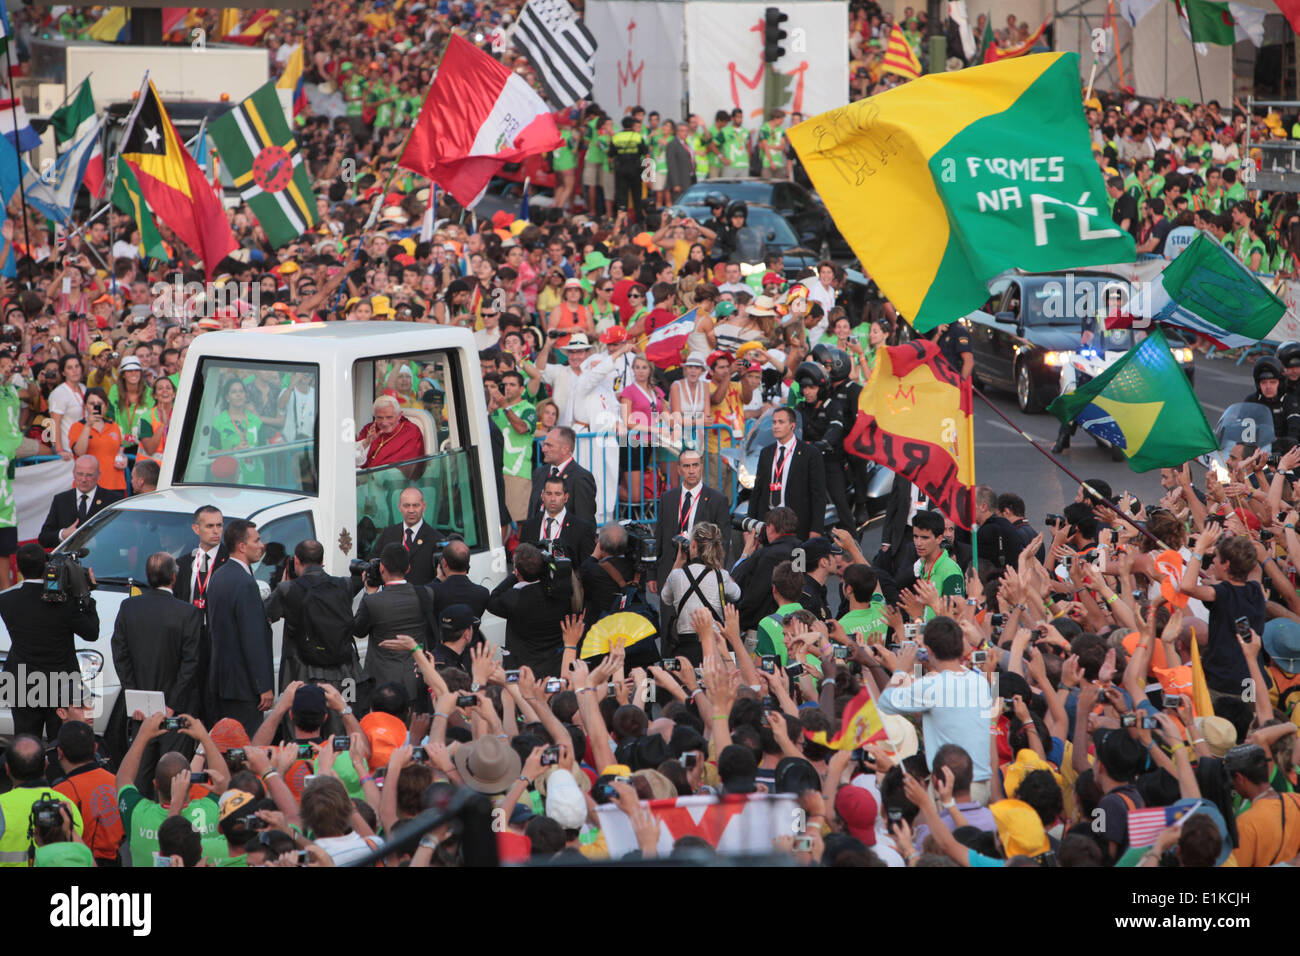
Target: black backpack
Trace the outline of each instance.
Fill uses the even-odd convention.
[[[352,663],[354,652],[352,597],[349,585],[341,579],[325,575],[305,575],[294,580],[293,584],[303,593],[298,641],[299,658],[306,664],[321,667],[331,667]]]

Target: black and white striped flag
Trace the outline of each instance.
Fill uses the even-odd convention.
[[[519,17],[512,39],[514,43],[530,60],[550,100],[561,108],[568,107],[580,100],[590,98],[594,83],[596,41],[566,0],[530,0]]]

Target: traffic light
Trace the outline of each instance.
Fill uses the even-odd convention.
[[[775,63],[785,55],[785,48],[779,44],[789,36],[780,26],[790,17],[775,7],[768,7],[765,11],[764,36],[764,51],[763,58],[765,63]]]

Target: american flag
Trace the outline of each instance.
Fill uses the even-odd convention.
[[[1189,805],[1181,804],[1165,807],[1134,810],[1129,812],[1127,821],[1128,829],[1128,841],[1130,847],[1140,847],[1152,845],[1160,832],[1168,827],[1179,824],[1195,811],[1201,805],[1199,801]]]
[[[523,52],[532,64],[548,98],[557,106],[566,108],[581,100],[590,98],[594,83],[594,57],[597,45],[594,37],[580,20],[566,0],[530,0],[519,17],[512,39],[515,46]]]

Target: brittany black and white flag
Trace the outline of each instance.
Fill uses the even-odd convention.
[[[520,15],[512,38],[514,44],[529,58],[551,103],[563,108],[590,97],[594,83],[596,41],[566,0],[530,0]]]

